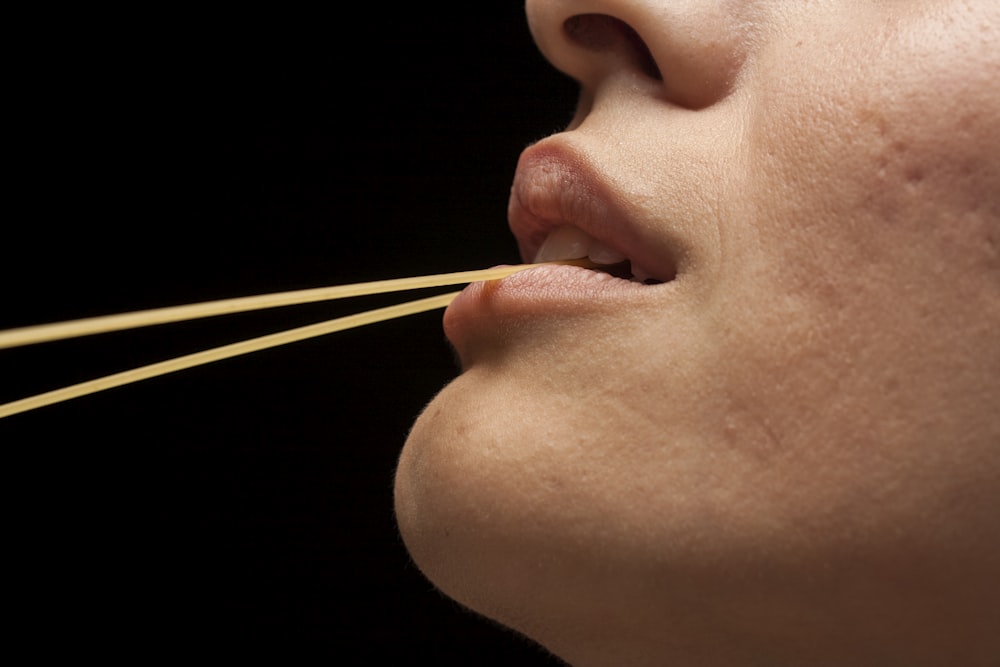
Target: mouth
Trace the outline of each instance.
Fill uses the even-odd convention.
[[[680,246],[675,243],[665,245],[662,241],[663,234],[630,203],[630,198],[615,189],[589,159],[575,151],[567,141],[552,137],[530,147],[522,153],[514,178],[508,210],[510,227],[518,241],[523,259],[534,263],[587,258],[593,264],[587,267],[635,284],[654,285],[671,282],[677,277]]]
[[[564,327],[568,321],[623,321],[622,317],[650,308],[659,313],[678,301],[688,260],[685,240],[669,225],[652,218],[642,199],[621,191],[586,153],[576,149],[568,139],[556,135],[531,146],[522,153],[515,174],[508,207],[508,220],[524,261],[538,265],[498,280],[470,283],[446,309],[443,320],[445,334],[455,347],[464,368],[468,368],[484,355],[489,356],[526,341],[520,334],[532,336],[544,330],[554,337],[577,329]]]
[[[621,279],[646,285],[655,285],[672,281],[676,275],[676,270],[672,268],[655,273],[644,268],[621,252],[599,241],[582,230],[571,226],[560,226],[551,231],[533,258],[533,263],[539,263],[587,258],[591,264],[586,267]]]

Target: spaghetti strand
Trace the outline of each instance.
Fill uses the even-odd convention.
[[[352,297],[469,283],[477,281],[499,279],[526,269],[538,266],[533,264],[521,264],[488,269],[394,279],[259,295],[141,311],[18,328],[0,332],[0,349],[8,348],[89,335],[228,314]],[[552,263],[588,266],[586,259]]]
[[[447,306],[459,293],[454,292],[377,309],[276,333],[175,358],[73,385],[0,405],[0,418],[16,414],[116,387],[217,361],[372,323],[383,321]]]

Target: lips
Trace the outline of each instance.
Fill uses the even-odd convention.
[[[631,213],[624,197],[598,176],[597,170],[556,136],[531,147],[522,154],[512,189],[508,211],[510,224],[525,260],[542,262],[589,257],[599,268],[546,264],[495,281],[472,283],[453,301],[444,314],[445,332],[464,362],[477,355],[470,351],[511,343],[511,332],[530,321],[540,326],[561,326],[562,322],[581,317],[618,317],[624,309],[659,307],[676,296],[676,267],[675,256],[653,241],[657,229],[643,225],[641,213]]]
[[[517,239],[522,256],[526,261],[539,262],[588,257],[596,264],[617,267],[612,273],[638,282],[659,283],[672,281],[676,274],[676,264],[673,257],[655,257],[650,254],[650,244],[644,243],[640,226],[621,203],[625,199],[599,177],[585,160],[551,139],[527,149],[521,156],[512,189],[508,211],[510,226]]]

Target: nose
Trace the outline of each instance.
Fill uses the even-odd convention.
[[[526,9],[530,28],[538,47],[554,66],[581,83],[585,91],[592,91],[613,76],[633,76],[653,85],[642,88],[655,90],[671,103],[690,109],[705,108],[725,98],[736,84],[739,72],[746,58],[749,23],[739,10],[745,4],[727,0],[527,0]]]

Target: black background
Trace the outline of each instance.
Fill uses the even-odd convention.
[[[505,221],[507,195],[518,154],[527,144],[562,127],[571,116],[576,86],[548,66],[531,43],[520,2],[494,0],[453,5],[362,5],[307,14],[208,15],[178,11],[21,17],[9,26],[21,45],[5,67],[6,214],[0,248],[4,296],[0,328],[260,293],[482,267],[519,260]],[[392,477],[398,453],[417,413],[457,371],[437,311],[261,352],[0,420],[5,495],[5,601],[12,635],[38,655],[284,657],[358,664],[557,664],[533,644],[443,598],[414,568],[401,544],[392,513]],[[181,354],[396,301],[397,296],[312,305],[0,351],[0,403]]]

